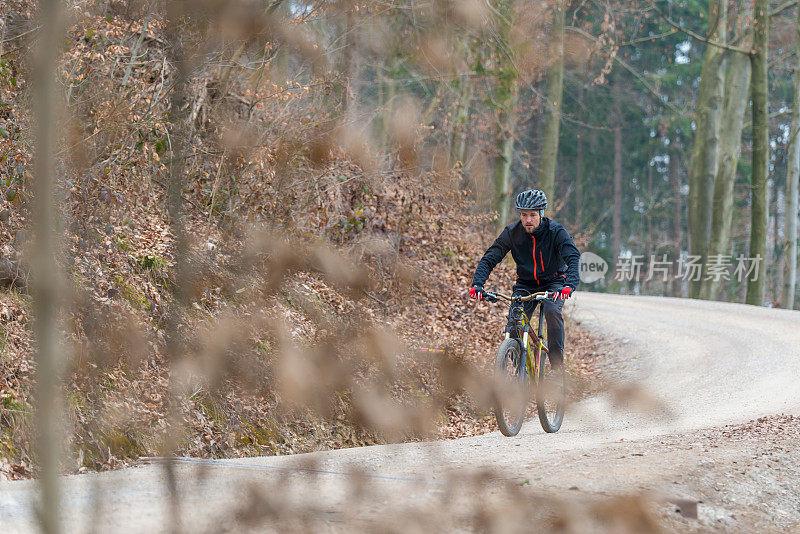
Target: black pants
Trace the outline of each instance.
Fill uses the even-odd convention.
[[[540,302],[543,307],[547,333],[550,363],[553,368],[559,368],[563,362],[563,356],[565,336],[564,323],[562,312],[564,300],[560,299],[555,301],[550,298],[543,301],[529,301],[524,303],[524,311],[527,317],[532,320],[538,312],[536,308]],[[562,286],[540,287],[530,286],[517,282],[512,289],[515,295],[519,294],[524,295],[547,290],[552,291],[560,290]]]

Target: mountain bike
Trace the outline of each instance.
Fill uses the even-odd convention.
[[[563,421],[566,398],[566,376],[563,364],[559,370],[552,369],[549,359],[543,307],[539,304],[538,325],[533,327],[523,308],[523,303],[531,300],[542,301],[552,297],[553,293],[546,291],[523,296],[519,295],[510,296],[497,292],[486,292],[486,300],[491,302],[506,301],[510,303],[505,339],[498,349],[494,366],[495,382],[498,389],[495,401],[494,414],[501,432],[506,436],[515,436],[521,429],[531,396],[535,398],[539,420],[545,432],[553,433],[558,431]]]

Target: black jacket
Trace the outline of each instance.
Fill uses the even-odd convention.
[[[580,253],[566,229],[560,224],[545,217],[536,231],[532,234],[528,234],[520,221],[507,226],[482,257],[476,269],[472,282],[473,286],[483,286],[494,268],[506,255],[510,249],[517,266],[517,280],[528,287],[555,287],[570,286],[576,290],[580,280],[579,273]]]

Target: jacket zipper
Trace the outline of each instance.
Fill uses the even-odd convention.
[[[531,236],[533,240],[533,250],[534,270],[534,277],[538,285],[537,269],[536,264],[536,241],[535,236],[531,235]]]
[[[543,261],[541,251],[539,253],[541,265],[541,267],[543,271],[544,274],[545,270],[545,269],[543,265]]]

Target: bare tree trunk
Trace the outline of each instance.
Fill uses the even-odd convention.
[[[126,68],[121,84],[122,88],[126,87],[134,64],[139,56],[138,53],[148,31],[149,23],[156,4],[155,0],[149,4],[147,15],[146,13],[141,32],[131,52],[131,58]]]
[[[218,83],[217,99],[222,100],[227,95],[230,78],[235,69],[237,64],[241,59],[247,47],[247,43],[243,41],[238,46],[231,57],[226,61],[226,65],[220,67],[220,71]]]
[[[426,108],[426,109],[420,120],[420,125],[425,127],[429,125],[434,116],[435,112],[441,103],[448,85],[447,81],[442,81],[437,86],[436,92]]]
[[[563,92],[563,77],[564,67],[563,63],[564,33],[566,6],[565,0],[555,0],[554,5],[553,19],[550,40],[550,52],[553,62],[548,70],[545,116],[545,128],[542,147],[541,171],[540,175],[539,186],[551,200],[555,189],[555,173],[558,156],[558,150]]]
[[[33,68],[33,77],[36,151],[34,165],[35,179],[35,191],[33,215],[33,226],[35,237],[32,260],[32,289],[35,321],[34,329],[36,342],[36,431],[35,448],[40,471],[39,477],[40,499],[39,519],[42,532],[49,534],[61,531],[58,518],[59,499],[58,476],[59,444],[63,442],[59,430],[61,426],[59,391],[59,376],[63,358],[59,350],[58,318],[60,307],[60,274],[57,259],[58,242],[56,231],[58,217],[55,196],[55,151],[57,114],[55,110],[57,51],[61,38],[61,2],[57,0],[41,0],[40,5],[41,29],[38,37],[39,43]]]
[[[191,276],[187,260],[189,248],[183,206],[184,172],[186,147],[190,145],[189,108],[186,104],[188,97],[188,79],[191,68],[192,51],[186,49],[180,34],[181,23],[189,13],[187,0],[167,2],[167,34],[170,39],[167,50],[168,58],[176,72],[171,96],[167,125],[169,145],[168,176],[166,206],[173,240],[172,244],[176,282],[173,299],[169,304],[166,323],[166,352],[170,365],[174,366],[185,355],[179,327],[190,300],[189,291]],[[167,409],[167,430],[163,446],[163,455],[171,459],[175,453],[182,433],[179,400],[175,381],[171,377]],[[178,491],[174,462],[166,461],[164,467],[169,493],[170,526],[173,532],[180,532],[180,495]]]
[[[795,309],[795,298],[797,278],[797,257],[798,249],[797,245],[798,211],[798,186],[797,173],[793,177],[794,183],[786,183],[787,187],[785,202],[786,216],[785,234],[783,246],[784,266],[782,301],[783,305],[788,309]]]
[[[679,158],[677,150],[673,150],[670,155],[668,171],[673,201],[672,233],[673,251],[673,259],[676,260],[681,256],[681,222],[683,218],[680,188],[679,163]],[[681,280],[677,276],[672,279],[672,296],[678,297],[681,296]]]
[[[800,173],[800,111],[800,54],[795,54],[794,97],[790,133],[789,157],[785,193],[785,233],[783,246],[784,270],[783,290],[781,299],[784,306],[788,309],[794,309],[794,305],[797,275],[798,184]],[[800,9],[798,15],[796,26],[796,49],[800,49]]]
[[[784,249],[779,245],[780,239],[779,225],[780,219],[779,207],[780,199],[780,193],[777,180],[772,179],[768,181],[768,205],[770,209],[771,232],[772,236],[768,243],[769,265],[774,267],[774,272],[772,280],[767,279],[766,283],[770,288],[771,300],[774,304],[780,299],[783,282],[782,279],[783,270],[782,265],[783,257],[782,253]]]
[[[755,0],[754,9],[754,52],[751,56],[752,68],[751,90],[752,94],[753,140],[753,174],[751,184],[751,228],[749,257],[761,259],[757,274],[748,278],[746,300],[748,304],[763,305],[764,297],[766,249],[768,219],[767,186],[769,154],[768,81],[768,48],[769,22],[769,0]]]
[[[473,96],[473,84],[470,76],[462,76],[459,81],[459,97],[454,118],[452,142],[451,147],[451,166],[455,165],[459,162],[464,163],[466,155],[467,127],[469,123],[471,105]]]
[[[496,146],[497,152],[494,162],[493,176],[494,190],[494,202],[493,209],[499,213],[497,228],[502,229],[508,222],[509,217],[510,173],[514,147],[516,122],[514,114],[514,108],[517,98],[517,85],[515,81],[510,90],[510,100],[506,108],[501,110],[500,125],[498,129]]]
[[[714,188],[712,212],[711,232],[708,251],[709,255],[721,255],[728,251],[733,208],[733,192],[741,146],[741,135],[744,117],[748,102],[751,70],[750,59],[742,54],[736,54],[731,61],[725,84],[726,89],[718,168]],[[703,281],[700,298],[716,300],[719,292],[720,282],[712,279]]]
[[[613,230],[612,242],[613,254],[612,263],[616,269],[617,264],[621,250],[621,216],[622,194],[622,122],[621,91],[618,80],[614,86],[614,111],[615,115],[614,138],[614,176],[613,183],[614,189]]]
[[[693,256],[700,256],[704,261],[707,255],[710,231],[712,200],[718,163],[720,126],[724,91],[724,78],[725,50],[715,46],[707,46],[703,64],[697,102],[695,139],[689,167],[689,209],[690,251]],[[725,41],[727,34],[727,0],[712,0],[709,6],[709,19],[708,36],[717,41]],[[701,281],[691,281],[689,297],[696,298],[700,295]]]
[[[647,179],[647,207],[643,214],[643,226],[645,230],[645,261],[650,262],[655,255],[655,245],[653,235],[653,219],[652,215],[653,197],[653,166],[649,164],[653,157],[652,151],[648,156]],[[649,294],[652,287],[652,280],[645,279],[642,285],[642,293]]]
[[[0,17],[0,59],[2,59],[4,52],[4,45],[6,33],[6,23],[4,19]]]
[[[388,144],[388,137],[389,123],[391,119],[391,111],[396,92],[394,76],[394,65],[388,75],[381,75],[379,83],[380,97],[380,103],[381,109],[378,134],[379,146],[385,148]]]
[[[494,89],[492,100],[495,104],[498,115],[497,120],[498,125],[495,144],[496,150],[493,168],[493,209],[498,213],[497,228],[502,229],[507,223],[509,215],[509,198],[511,191],[511,180],[510,173],[514,151],[516,120],[516,107],[518,95],[518,78],[513,63],[513,59],[507,55],[514,52],[506,50],[498,50],[503,69],[506,74],[498,76]],[[501,35],[506,38],[511,30],[510,22],[514,17],[514,2],[500,4],[502,13],[498,20]]]
[[[581,228],[583,211],[583,186],[584,146],[583,133],[580,129],[577,134],[576,145],[576,160],[575,183],[575,224],[576,228]],[[578,96],[579,102],[583,102],[584,96],[584,86],[580,83],[578,91]],[[579,113],[579,120],[583,119],[582,113]]]
[[[166,200],[171,232],[174,237],[173,245],[177,276],[176,300],[179,305],[185,304],[187,298],[184,291],[189,281],[183,261],[186,257],[188,248],[183,207],[184,168],[185,162],[184,151],[189,142],[187,133],[188,127],[188,108],[185,104],[187,99],[189,68],[189,60],[180,38],[175,35],[169,44],[168,57],[177,70],[171,96],[167,130],[169,139],[168,184]],[[184,13],[182,2],[171,2],[168,11],[168,23],[178,26],[180,18]]]
[[[343,75],[341,101],[341,116],[348,120],[352,111],[354,96],[354,80],[356,72],[356,53],[355,48],[356,42],[354,24],[355,14],[353,5],[347,8],[345,28],[345,42],[342,60]]]
[[[452,152],[453,164],[459,161],[463,163],[466,159],[467,155],[467,127],[469,124],[470,110],[472,107],[472,80],[468,77],[464,77],[461,81],[461,89],[460,96],[456,113],[453,136],[453,147]]]

